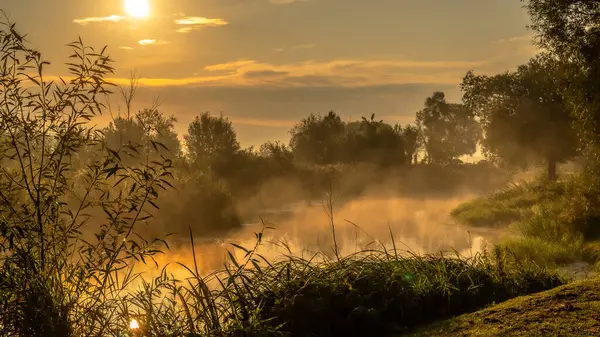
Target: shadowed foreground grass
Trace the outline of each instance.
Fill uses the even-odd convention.
[[[270,330],[289,336],[385,336],[407,332],[417,326],[470,311],[517,296],[537,292],[555,287],[565,282],[557,275],[529,264],[521,264],[504,251],[495,250],[493,257],[483,254],[467,259],[435,255],[420,257],[403,257],[383,251],[366,251],[343,259],[317,263],[295,257],[247,272],[249,276],[237,278],[234,294],[245,308],[257,308],[254,318],[267,324]],[[241,335],[242,331],[234,331],[234,335]]]
[[[411,336],[415,337],[428,336],[575,336],[596,336],[600,334],[600,283],[598,279],[576,282],[548,291],[529,296],[519,297],[474,313],[467,314],[423,328]]]

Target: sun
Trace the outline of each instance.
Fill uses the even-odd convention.
[[[148,17],[150,14],[150,5],[148,0],[125,0],[124,6],[125,10],[128,15],[133,17],[140,18]]]

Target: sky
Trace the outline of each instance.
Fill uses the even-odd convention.
[[[48,70],[50,75],[63,76],[69,51],[66,45],[80,36],[87,45],[99,48],[106,46],[117,67],[111,81],[125,85],[133,72],[140,77],[140,87],[133,109],[148,107],[157,99],[161,102],[160,111],[177,118],[176,130],[182,135],[194,117],[206,111],[228,117],[233,123],[243,146],[258,145],[269,140],[288,141],[290,128],[303,117],[311,113],[337,111],[346,120],[355,120],[375,113],[378,120],[405,125],[414,121],[415,112],[422,108],[425,98],[435,91],[444,91],[451,102],[460,102],[459,84],[467,71],[490,74],[514,69],[537,52],[531,42],[532,32],[526,29],[529,20],[520,0],[0,0],[0,6],[30,42],[52,65]],[[123,103],[114,97],[111,103],[112,115],[117,114]],[[125,1],[140,2],[128,12]],[[99,125],[110,120],[107,114]]]

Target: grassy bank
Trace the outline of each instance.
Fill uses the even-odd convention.
[[[597,313],[600,309],[600,282],[596,280],[587,280],[573,283],[544,292],[529,296],[519,297],[474,313],[467,314],[429,326],[418,331],[412,337],[431,336],[552,336],[597,336],[600,331],[600,317]]]
[[[587,198],[584,177],[574,176],[559,182],[549,182],[541,181],[517,184],[486,197],[479,198],[461,205],[452,211],[451,215],[460,223],[473,227],[492,226],[510,229],[516,236],[508,239],[501,244],[522,258],[547,266],[559,266],[583,260],[593,264],[598,260],[598,242],[595,209]]]
[[[415,257],[405,258],[384,252],[365,252],[337,261],[314,263],[294,258],[271,266],[252,281],[250,294],[259,291],[254,297],[254,306],[263,305],[260,316],[290,336],[384,336],[406,332],[417,326],[462,313],[473,311],[486,305],[518,296],[552,288],[564,282],[559,276],[529,264],[523,264],[497,249],[494,256],[479,255],[468,259],[437,256]]]
[[[459,222],[465,225],[478,227],[505,226],[531,218],[539,207],[550,206],[561,201],[568,192],[572,190],[573,186],[569,183],[565,182],[549,183],[526,183],[522,183],[516,184],[485,197],[478,198],[466,203],[460,205],[450,213]]]

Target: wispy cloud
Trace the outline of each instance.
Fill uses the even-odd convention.
[[[281,128],[290,128],[294,126],[295,122],[294,120],[267,119],[262,119],[245,117],[237,116],[230,116],[229,119],[235,124],[247,125],[252,126],[270,127]]]
[[[170,78],[140,78],[140,85],[150,87],[258,87],[281,88],[312,88],[316,87],[341,88],[349,88],[422,84],[449,85],[454,86],[460,83],[466,72],[471,69],[485,73],[495,73],[505,70],[506,60],[494,58],[477,61],[426,61],[389,58],[342,59],[326,61],[309,61],[281,64],[277,64],[248,59],[243,59],[206,66],[188,77]],[[159,44],[160,41],[149,39],[139,43],[146,45]],[[126,83],[127,79],[114,78],[110,81],[117,83]]]
[[[184,26],[176,30],[176,32],[183,33],[188,33],[194,30],[204,27],[215,27],[228,25],[228,22],[223,19],[219,18],[194,17],[193,17],[186,17],[175,20],[175,24],[179,25]]]
[[[285,88],[316,87],[358,87],[382,85],[411,84],[417,83],[430,84],[450,84],[454,85],[460,82],[467,70],[484,65],[485,61],[473,62],[434,61],[433,62],[404,60],[334,60],[327,62],[320,62],[310,61],[286,64],[273,64],[253,60],[243,59],[234,61],[206,66],[203,72],[184,78],[141,78],[139,83],[143,86],[160,87],[194,86],[267,86]],[[126,80],[113,79],[119,83]]]
[[[73,22],[82,25],[86,25],[90,23],[112,22],[118,22],[126,19],[128,18],[124,16],[114,15],[110,15],[112,16],[100,17],[90,17],[79,19],[74,19]]]
[[[127,50],[133,50],[133,48],[129,46],[121,46],[117,48],[120,48],[118,49]]]
[[[161,45],[170,43],[168,41],[164,41],[153,39],[143,39],[138,41],[138,44],[143,46],[152,45]]]
[[[534,35],[528,35],[516,36],[499,39],[494,41],[496,43],[502,44],[520,42],[532,42],[534,38]]]

